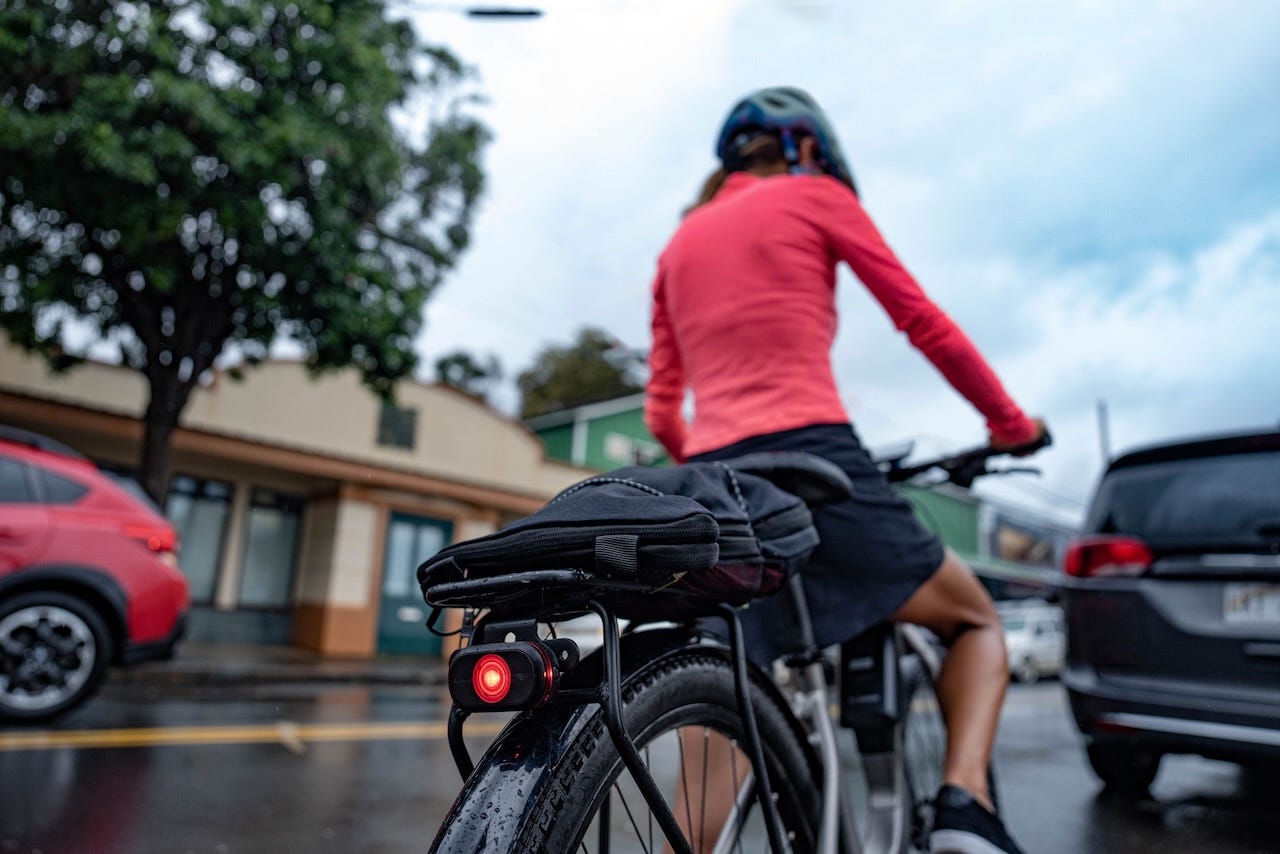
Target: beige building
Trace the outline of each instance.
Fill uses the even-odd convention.
[[[165,510],[182,537],[181,564],[190,581],[193,606],[189,638],[292,644],[336,656],[363,657],[379,652],[430,652],[440,647],[423,625],[427,614],[413,573],[419,563],[447,543],[490,533],[507,520],[531,512],[566,485],[589,475],[582,469],[546,458],[540,439],[522,425],[446,386],[401,382],[394,408],[386,407],[349,371],[312,378],[300,362],[272,361],[248,371],[242,382],[220,374],[193,394],[172,441],[172,486]],[[0,339],[0,422],[40,432],[76,448],[108,470],[127,475],[136,467],[147,388],[138,372],[91,362],[60,376]]]

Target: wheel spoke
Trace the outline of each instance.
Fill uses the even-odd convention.
[[[22,659],[28,647],[27,646],[9,637],[0,638],[0,654],[12,659]]]
[[[61,656],[73,655],[81,650],[85,646],[84,641],[73,634],[56,635],[49,643]]]
[[[733,784],[735,791],[739,785],[739,779],[736,759],[738,752],[736,742],[731,742],[730,759]],[[742,834],[741,830],[743,823],[740,819],[736,819],[735,840],[735,850],[741,854],[742,850]]]
[[[616,782],[613,787],[622,803],[625,811],[637,836],[641,837],[641,832],[623,792]],[[645,850],[646,854],[651,854],[651,848],[645,845]]]
[[[677,743],[679,750],[679,757],[684,800],[686,809],[687,825],[691,833],[693,824],[692,820],[688,781],[686,764],[683,747],[684,735],[684,730],[677,730]]]
[[[701,804],[698,839],[700,847],[705,842],[706,834],[706,807],[708,776],[710,729],[704,726],[702,773]]]
[[[54,639],[54,632],[47,619],[41,617],[34,630],[38,639],[46,643],[52,643]]]
[[[649,848],[652,849],[653,845],[653,825],[654,819],[653,810],[648,810],[648,840]],[[651,762],[651,755],[650,746],[646,743],[645,750],[645,761],[646,769],[652,773]]]
[[[11,693],[16,688],[20,687],[28,689],[32,688],[31,683],[37,674],[36,668],[28,662],[23,662],[14,672],[9,684]]]

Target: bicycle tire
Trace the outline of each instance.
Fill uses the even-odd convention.
[[[618,846],[615,836],[610,850],[661,851],[665,838],[642,816],[649,812],[642,798],[616,794],[630,778],[608,735],[601,707],[546,708],[522,715],[508,727],[481,761],[438,833],[433,851],[591,852],[604,804],[609,803],[623,831],[630,825],[638,839],[636,848]],[[735,697],[732,664],[727,649],[709,645],[685,646],[635,666],[622,681],[623,715],[626,727],[647,763],[653,754],[645,750],[663,738],[671,741],[682,727],[702,727],[740,742],[743,734]],[[784,827],[796,851],[814,850],[820,802],[811,781],[820,778],[819,761],[775,687],[753,668],[750,689],[775,799]],[[529,749],[545,752],[540,768],[529,769]],[[511,761],[525,751],[524,765],[516,768]],[[627,668],[628,653],[624,642],[624,672]],[[673,803],[673,812],[690,809]],[[761,847],[768,851],[760,826]]]
[[[934,799],[942,783],[942,771],[946,753],[947,733],[936,691],[936,676],[928,665],[917,655],[908,653],[901,660],[905,691],[902,743],[904,772],[910,804],[910,832],[907,839],[910,851],[928,852],[928,840],[933,822]],[[993,804],[998,804],[994,766],[991,762],[987,771],[989,791]]]

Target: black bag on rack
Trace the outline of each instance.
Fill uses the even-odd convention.
[[[566,489],[538,511],[493,534],[449,546],[418,567],[418,579],[424,592],[437,583],[539,569],[581,569],[603,579],[634,581],[653,589],[666,588],[707,600],[738,605],[777,592],[789,574],[802,565],[819,541],[806,503],[760,476],[740,472],[722,462],[699,462],[670,467],[629,467],[588,479]]]

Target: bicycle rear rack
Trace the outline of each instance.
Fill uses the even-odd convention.
[[[601,704],[611,742],[629,771],[673,850],[682,854],[692,854],[692,850],[664,797],[650,774],[626,728],[622,715],[620,641],[617,612],[593,594],[639,593],[631,584],[601,581],[577,570],[545,570],[484,579],[473,579],[439,585],[431,590],[430,603],[437,608],[448,606],[501,606],[506,614],[528,610],[536,620],[550,616],[567,617],[591,611],[597,615],[603,623],[603,676],[596,690],[562,692],[557,699]],[[774,801],[749,691],[749,679],[741,625],[734,609],[722,604],[709,604],[703,615],[720,617],[727,623],[738,710],[744,724],[746,746],[753,765],[753,788],[761,806],[773,854],[786,854],[789,849]],[[463,726],[470,713],[453,705],[448,719],[448,742],[454,761],[465,781],[475,769],[463,739]],[[561,602],[553,609],[546,606],[548,588],[555,589]],[[572,605],[564,604],[564,593],[577,592]]]

